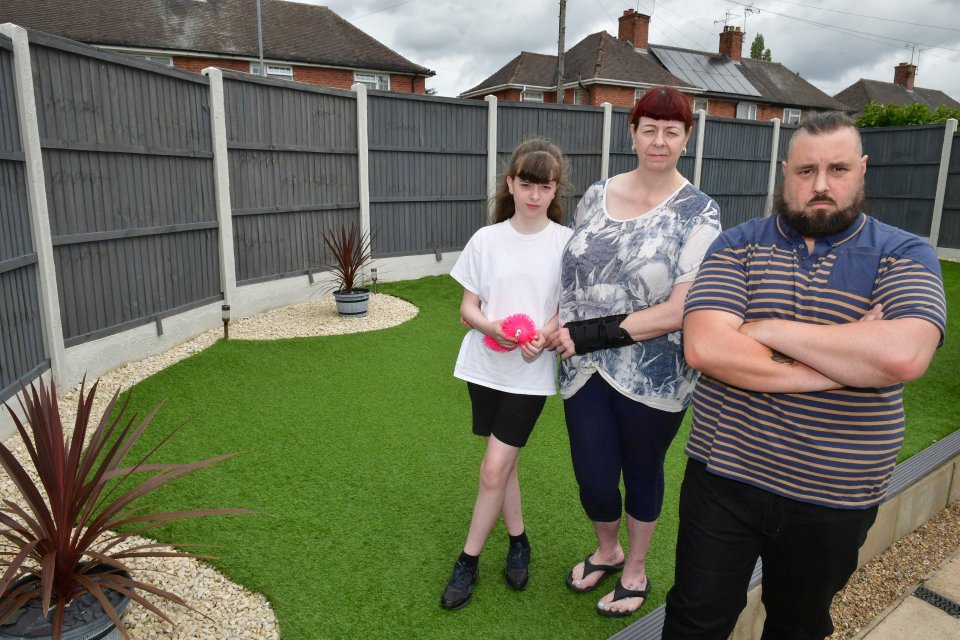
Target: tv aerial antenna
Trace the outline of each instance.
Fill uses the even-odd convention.
[[[746,22],[748,17],[753,14],[760,14],[760,9],[756,8],[751,5],[744,7],[743,26],[743,30],[745,34],[747,30],[746,27]]]
[[[722,23],[726,26],[734,19],[743,17],[742,28],[745,34],[746,32],[746,21],[749,16],[753,14],[759,14],[761,10],[750,5],[744,5],[744,12],[742,16],[729,10],[726,11],[724,19],[714,21],[714,24],[718,24]]]
[[[920,43],[909,43],[909,42],[904,45],[905,48],[911,49],[911,56],[910,63],[911,65],[915,64],[919,67],[920,56],[922,52],[927,49],[921,48]],[[916,63],[914,59],[914,58],[916,58]]]

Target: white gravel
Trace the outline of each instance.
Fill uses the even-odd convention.
[[[193,612],[161,599],[150,599],[173,620],[172,626],[135,603],[130,603],[125,620],[131,639],[217,640],[279,639],[279,628],[271,606],[264,597],[231,582],[212,568],[195,559],[139,559],[129,563],[136,577],[177,594],[197,610]],[[338,315],[332,295],[308,303],[279,308],[231,323],[229,330],[231,340],[264,340],[352,333],[386,328],[398,325],[415,317],[419,310],[412,304],[386,294],[371,294],[368,316],[363,318],[345,318]],[[98,419],[114,391],[127,388],[157,372],[208,347],[222,337],[222,328],[206,332],[163,353],[124,365],[101,377],[93,419]],[[73,424],[76,412],[78,387],[62,395],[59,404],[64,424]],[[18,499],[16,488],[4,473],[0,480],[0,498]],[[21,461],[27,458],[19,437],[15,436],[4,443]]]

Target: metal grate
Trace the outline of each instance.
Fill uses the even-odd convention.
[[[936,607],[955,618],[960,619],[960,604],[953,601],[923,586],[919,586],[915,591],[913,595],[918,598]]]

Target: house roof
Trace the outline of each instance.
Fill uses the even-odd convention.
[[[656,85],[671,85],[681,87],[688,87],[692,86],[663,67],[654,56],[645,51],[635,50],[631,45],[621,41],[605,32],[599,32],[588,36],[568,51],[565,58],[565,75],[569,80],[579,76],[582,81],[599,79]]]
[[[259,54],[255,0],[115,0],[77,3],[77,10],[65,10],[61,0],[4,0],[0,5],[0,23],[9,22],[97,46],[144,48],[215,55],[219,54],[257,58]],[[264,57],[274,60],[432,76],[434,72],[410,61],[352,25],[327,7],[280,0],[261,0]]]
[[[650,50],[672,74],[681,78],[694,86],[701,87],[709,91],[730,94],[753,96],[761,96],[760,92],[744,77],[736,63],[726,56],[719,54],[655,45],[651,45]]]
[[[768,102],[772,103],[830,110],[851,111],[850,106],[843,100],[828,95],[780,63],[744,58],[740,62],[740,71]]]
[[[527,86],[546,87],[555,85],[555,77],[557,65],[557,57],[523,51],[480,84],[464,93],[468,93],[489,88],[506,86],[519,87]]]
[[[635,51],[632,46],[618,40],[604,31],[589,35],[566,52],[564,60],[565,82],[570,83],[579,78],[584,83],[598,79],[617,81],[625,83],[657,85],[666,84],[682,87],[690,87],[687,83],[671,74],[652,56],[645,52]],[[499,70],[474,87],[460,94],[466,96],[475,95],[495,88],[529,86],[551,87],[556,85],[557,56],[523,52]]]
[[[932,110],[942,105],[951,108],[960,108],[960,102],[939,90],[915,87],[912,91],[901,85],[893,83],[865,79],[861,79],[837,94],[835,98],[844,102],[852,107],[855,111],[860,112],[872,101],[878,104],[904,106],[916,103],[922,103]]]
[[[761,99],[774,104],[802,107],[851,111],[847,104],[826,94],[781,64],[744,58],[738,64],[717,52],[709,52],[652,44],[646,49],[637,49],[605,32],[599,32],[587,36],[565,54],[565,80],[568,85],[578,79],[585,84],[601,82],[628,85],[671,85],[684,88],[699,88],[704,94],[736,98]],[[524,52],[478,85],[462,93],[462,97],[469,97],[507,86],[531,85],[549,87],[555,84],[556,56]]]

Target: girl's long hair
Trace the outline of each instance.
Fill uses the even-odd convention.
[[[540,137],[526,140],[516,147],[511,156],[509,165],[501,180],[494,199],[495,205],[495,222],[501,222],[512,217],[515,212],[515,204],[506,182],[506,177],[528,181],[535,184],[547,184],[553,180],[557,183],[557,191],[547,210],[547,218],[554,222],[562,223],[564,209],[560,193],[567,188],[567,162],[559,148],[547,140]]]

